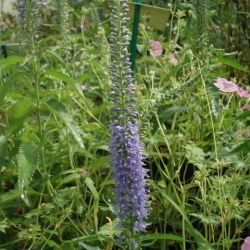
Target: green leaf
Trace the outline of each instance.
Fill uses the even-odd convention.
[[[93,79],[95,76],[92,72],[87,72],[83,74],[82,74],[77,78],[77,82],[81,83],[86,81],[87,80]]]
[[[230,152],[236,154],[241,154],[245,156],[246,155],[250,153],[250,140],[249,140],[245,141],[245,142],[241,144],[237,147]]]
[[[14,133],[20,130],[28,116],[31,112],[33,108],[33,106],[30,100],[26,98],[25,98],[18,100],[8,111],[9,127],[9,131],[10,133]]]
[[[239,170],[244,168],[248,165],[246,164],[240,160],[241,157],[239,155],[230,153],[229,154],[225,154],[224,157],[224,161],[229,162],[227,163],[231,163],[235,166],[236,170]]]
[[[206,153],[200,148],[198,147],[194,144],[189,144],[185,146],[186,151],[185,155],[190,163],[194,164],[196,166],[200,169],[203,169],[206,165],[206,161],[205,156],[206,158]]]
[[[10,37],[16,30],[17,29],[12,29],[11,30],[7,30],[7,31],[2,33],[1,35],[0,33],[0,41],[2,41]]]
[[[80,175],[79,173],[75,173],[73,174],[67,175],[66,177],[60,178],[60,181],[57,187],[57,188],[65,184],[70,183],[72,182],[80,179]]]
[[[85,178],[85,183],[90,190],[94,197],[98,199],[99,199],[99,195],[94,185],[94,184],[93,180],[88,177]]]
[[[4,221],[0,221],[0,232],[5,233],[5,229],[9,227],[8,222],[7,224],[7,219],[2,220]]]
[[[87,243],[89,242],[93,244],[93,242],[97,241],[100,242],[109,242],[115,245],[115,246],[119,246],[118,249],[123,249],[125,250],[125,248],[123,248],[115,241],[110,237],[109,237],[102,235],[92,235],[88,236],[85,236],[74,238],[70,240],[64,240],[64,243],[67,244],[74,243],[87,242]]]
[[[98,218],[99,202],[99,195],[94,185],[94,182],[88,177],[85,178],[85,183],[90,190],[93,195],[94,199],[93,210],[93,217],[96,230],[97,232],[98,228]]]
[[[75,248],[73,243],[71,242],[66,242],[68,243],[64,242],[63,246],[60,248],[63,250],[80,250],[77,248],[78,249]]]
[[[49,70],[45,72],[46,77],[47,77],[53,80],[59,80],[65,82],[70,85],[71,85],[73,80],[69,77],[63,73],[57,70]]]
[[[102,235],[92,235],[88,236],[85,236],[74,238],[70,240],[65,240],[66,243],[71,242],[86,242],[101,241],[112,241],[112,238]]]
[[[46,104],[49,109],[60,119],[64,122],[80,147],[83,148],[85,147],[81,138],[81,133],[80,129],[75,123],[72,116],[71,115],[66,109],[66,108],[62,103],[55,99],[50,99]]]
[[[207,224],[207,225],[211,225],[212,224],[217,225],[221,223],[220,218],[219,216],[215,215],[207,215],[204,213],[191,213],[190,215],[200,219],[201,222]]]
[[[46,71],[45,76],[50,79],[64,82],[73,90],[83,98],[84,98],[84,96],[81,89],[81,86],[77,84],[77,82],[72,78],[68,76],[62,72],[57,70],[52,70],[54,69]],[[83,75],[85,75],[84,73]]]
[[[0,136],[0,155],[2,155],[3,151],[4,151],[7,140],[5,136],[1,135]]]
[[[38,158],[39,152],[38,147],[31,143],[23,143],[20,148],[17,158],[18,166],[18,187],[21,197],[26,204],[29,205],[29,203],[27,193],[27,187],[28,189],[30,183],[37,164],[38,162]]]
[[[0,72],[7,67],[13,65],[23,62],[24,59],[20,57],[16,56],[10,56],[7,58],[3,58],[5,59],[0,60]]]
[[[182,241],[185,240],[181,237],[173,234],[165,234],[159,233],[155,233],[153,234],[146,235],[144,236],[140,236],[139,238],[140,242],[151,240],[157,240],[161,239],[168,240],[178,241]]]
[[[58,62],[63,63],[64,62],[62,58],[61,58],[59,54],[58,55],[55,51],[49,50],[47,50],[47,53],[51,55],[55,58],[58,60],[56,61],[60,61]],[[49,73],[49,72],[50,71],[46,72]]]
[[[192,235],[196,242],[199,246],[202,244],[208,245],[208,243],[207,239],[203,237],[203,236],[199,231],[194,228],[186,213],[185,212],[184,208],[174,201],[167,193],[162,191],[159,187],[152,183],[155,189],[157,189],[161,194],[168,206],[169,206],[170,203],[182,216],[185,221],[187,231]]]
[[[98,233],[99,235],[103,235],[112,237],[116,235],[120,235],[121,231],[121,228],[120,230],[118,223],[119,225],[119,223],[118,219],[113,220],[115,221],[111,221],[101,226]]]
[[[51,240],[47,240],[47,243],[50,248],[57,249],[61,249],[61,248],[55,241]]]
[[[205,244],[201,244],[201,246],[196,250],[205,250],[203,249],[210,250],[214,250],[216,249],[212,247]]]
[[[90,250],[102,250],[98,247],[94,247],[86,244],[82,242],[81,243],[80,241],[79,246],[83,247],[83,249]]]
[[[20,197],[20,194],[18,190],[12,190],[6,193],[1,194],[0,197],[0,207],[3,208],[4,206],[10,204],[8,203],[12,203]]]
[[[226,65],[238,70],[249,73],[250,72],[248,68],[247,67],[243,66],[239,63],[236,61],[226,58],[222,57],[217,57],[219,58],[216,58],[219,63]]]
[[[237,117],[236,119],[240,119],[240,120],[248,118],[250,118],[250,111],[246,111],[242,113],[238,116]]]
[[[18,203],[20,203],[20,193],[18,189],[14,189],[2,194],[0,194],[0,209],[5,208],[10,206],[13,207],[13,204]],[[38,195],[38,193],[33,190],[28,190],[27,193],[29,196]]]
[[[174,106],[176,107],[172,107],[168,108],[159,114],[159,117],[161,122],[165,122],[169,120],[174,114],[180,114],[185,112],[189,110],[188,109],[186,106]]]

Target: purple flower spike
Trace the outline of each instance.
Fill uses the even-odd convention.
[[[236,92],[238,90],[238,86],[234,83],[224,78],[218,78],[214,84],[220,91],[228,93]]]
[[[119,126],[111,126],[112,132],[112,140],[110,144],[110,148],[112,152],[112,161],[115,174],[116,188],[116,200],[118,208],[118,216],[121,222],[121,227],[129,228],[136,232],[144,229],[146,225],[144,220],[147,215],[147,211],[145,205],[147,198],[145,187],[146,183],[145,179],[146,171],[142,166],[142,159],[141,146],[138,134],[138,125],[129,121],[123,127]]]
[[[250,236],[246,237],[248,238],[245,238],[244,242],[241,246],[241,250],[250,250]]]
[[[112,165],[114,173],[116,186],[115,188],[117,215],[120,221],[120,227],[128,230],[131,232],[137,232],[145,229],[145,221],[148,212],[146,208],[148,196],[146,190],[146,171],[143,167],[142,156],[142,148],[139,137],[137,115],[135,111],[135,90],[134,88],[128,49],[130,36],[130,32],[127,28],[127,22],[128,0],[119,1],[112,0],[111,22],[110,53],[111,58],[110,73],[110,79],[112,83],[111,98],[113,105],[111,109],[113,115],[110,127],[111,129],[111,137],[110,147],[112,158]]]

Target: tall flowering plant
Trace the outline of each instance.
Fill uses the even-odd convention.
[[[145,220],[147,216],[147,205],[146,178],[146,171],[143,167],[142,147],[139,139],[137,113],[135,111],[135,90],[133,84],[134,80],[132,76],[131,65],[129,58],[128,45],[129,45],[130,33],[127,27],[128,17],[127,19],[128,5],[128,1],[124,0],[112,0],[111,23],[110,50],[111,61],[110,68],[110,79],[112,83],[111,100],[113,102],[111,124],[111,137],[110,148],[112,156],[112,164],[115,177],[116,186],[115,191],[116,195],[117,215],[119,219],[121,228],[126,229],[133,234],[146,228]]]
[[[40,7],[46,7],[47,5],[47,4],[46,0],[18,0],[17,3],[17,8],[19,12],[19,16],[21,19],[25,18],[25,12],[27,8],[28,5],[31,4],[36,5]]]
[[[38,20],[40,16],[39,11],[43,8],[47,6],[47,0],[18,0],[17,3],[17,8],[18,12],[19,22],[21,24],[22,30],[22,36],[26,41],[27,47],[32,50],[34,50],[33,46],[38,37]]]

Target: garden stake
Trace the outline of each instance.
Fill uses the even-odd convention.
[[[3,57],[6,58],[8,57],[7,46],[3,44],[2,43],[1,48]]]
[[[131,53],[130,57],[131,65],[132,72],[134,72],[135,68],[136,48],[138,35],[139,22],[140,18],[140,6],[141,0],[135,0],[135,7],[133,23],[132,37],[131,42],[131,47],[130,49]]]
[[[131,68],[134,73],[135,68],[136,50],[137,41],[140,17],[141,15],[145,15],[150,16],[150,19],[148,24],[154,29],[164,32],[165,28],[165,25],[168,20],[171,13],[170,9],[166,9],[159,7],[143,4],[142,5],[142,0],[135,0],[133,3],[129,3],[130,7],[130,11],[129,13],[130,17],[133,21],[132,31],[132,35],[130,47],[130,54]]]

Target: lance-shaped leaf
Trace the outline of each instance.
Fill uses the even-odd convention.
[[[28,98],[23,98],[19,100],[8,110],[9,128],[9,133],[15,133],[17,132],[22,128],[23,124],[28,117],[30,113],[31,113],[33,108],[33,104],[31,102]]]
[[[29,202],[27,194],[27,189],[29,186],[32,179],[33,174],[35,170],[36,166],[38,162],[39,150],[37,146],[31,143],[27,142],[26,142],[21,145],[19,152],[17,156],[18,168],[18,187],[21,197],[26,204],[29,205]]]
[[[65,125],[66,125],[78,144],[81,148],[84,148],[84,146],[83,142],[81,138],[81,132],[79,128],[75,123],[72,116],[71,115],[67,110],[66,108],[62,103],[55,99],[50,99],[46,104],[50,111],[54,113],[59,119],[63,121]]]
[[[236,61],[234,60],[223,57],[219,57],[215,59],[217,60],[216,61],[220,63],[228,66],[238,70],[241,71],[248,73],[250,72],[248,68],[247,67],[242,65]]]
[[[22,62],[23,62],[23,58],[16,56],[10,56],[7,58],[3,58],[5,59],[0,60],[0,72],[1,72],[6,68],[13,65],[18,64]]]

